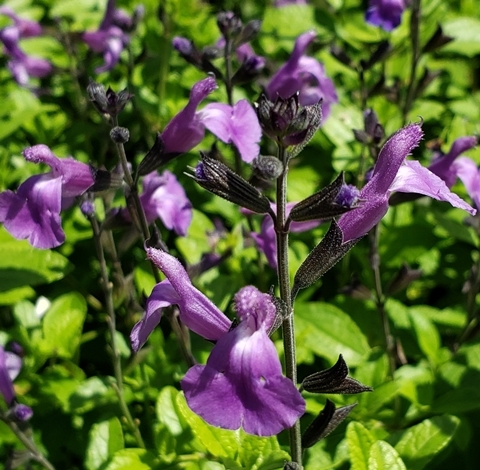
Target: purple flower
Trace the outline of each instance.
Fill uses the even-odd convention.
[[[241,427],[248,433],[261,436],[270,436],[292,426],[305,411],[305,402],[292,382],[283,376],[280,362],[274,345],[267,334],[275,319],[276,310],[270,296],[262,293],[252,286],[246,286],[235,295],[235,305],[240,324],[218,340],[209,357],[206,365],[196,365],[188,370],[181,383],[189,407],[211,425],[227,429],[235,430]]]
[[[189,101],[183,110],[180,111],[167,125],[161,135],[164,145],[164,152],[167,154],[181,154],[189,151],[201,142],[204,136],[204,126],[196,112],[199,105],[208,95],[218,88],[214,78],[208,77],[194,84],[191,91]]]
[[[461,155],[461,154],[477,145],[478,141],[477,137],[473,136],[467,136],[465,137],[461,137],[455,140],[452,145],[449,152],[446,155],[441,152],[437,152],[428,168],[431,172],[435,174],[443,180],[450,189],[453,186],[456,180],[457,176],[456,170],[452,165],[457,157]]]
[[[4,51],[10,58],[7,65],[17,83],[22,86],[26,86],[28,84],[30,77],[42,78],[48,75],[52,72],[53,68],[52,64],[45,59],[27,55],[19,46],[19,42],[21,38],[37,36],[41,33],[41,28],[38,23],[28,20],[24,20],[15,15],[9,8],[3,7],[4,12],[0,12],[14,19],[14,24],[6,27],[0,30],[0,40],[4,45]]]
[[[19,38],[25,38],[38,36],[42,34],[42,29],[41,25],[37,22],[32,20],[25,19],[18,16],[10,7],[6,6],[2,6],[0,9],[0,14],[7,16],[13,20],[15,26],[19,33]]]
[[[178,305],[182,322],[191,330],[209,340],[217,340],[229,331],[231,322],[208,298],[192,285],[187,273],[179,261],[168,253],[152,248],[147,248],[147,256],[165,275],[168,279],[156,285],[147,301],[146,310],[144,316],[133,328],[130,337],[133,350],[138,351],[144,344],[155,327],[159,324],[161,317],[161,309],[172,304]]]
[[[369,6],[366,13],[365,18],[366,22],[376,26],[379,26],[385,30],[390,31],[400,25],[402,14],[406,6],[405,0],[370,0]]]
[[[269,264],[273,269],[277,269],[277,244],[273,221],[269,215],[266,215],[263,220],[261,227],[260,233],[251,232],[251,235],[258,247],[265,255]],[[315,220],[314,221],[300,222],[292,222],[290,225],[290,232],[296,232],[298,233],[307,231],[319,225],[321,221]],[[286,208],[286,216],[288,216],[295,203],[287,203]],[[276,213],[276,205],[272,203],[271,207]]]
[[[270,101],[275,102],[278,95],[282,98],[286,99],[298,92],[300,106],[306,106],[315,104],[322,100],[322,109],[324,120],[330,112],[330,106],[338,101],[335,89],[332,81],[326,76],[324,68],[316,59],[304,55],[307,47],[316,37],[316,33],[312,30],[301,35],[297,38],[293,52],[288,60],[275,74],[270,81],[266,88],[266,94]]]
[[[13,353],[4,351],[3,347],[0,345],[0,393],[3,397],[7,405],[16,419],[20,421],[25,421],[31,418],[33,414],[32,410],[28,406],[15,403],[16,396],[12,381],[18,376],[22,366],[22,361],[20,357]]]
[[[474,161],[467,157],[460,157],[453,163],[452,168],[456,175],[463,183],[468,193],[474,202],[476,207],[480,209],[480,175],[478,167]]]
[[[31,245],[37,248],[46,249],[56,247],[64,242],[65,236],[61,226],[60,212],[72,204],[75,197],[83,194],[94,182],[91,167],[72,158],[58,159],[46,145],[36,145],[25,150],[23,154],[26,160],[35,163],[44,163],[50,166],[52,170],[48,174],[34,175],[21,184],[16,192],[8,190],[0,193],[0,220],[11,235],[18,239],[28,239]]]
[[[205,128],[209,129],[213,134],[226,143],[233,143],[237,148],[243,160],[249,162],[258,156],[259,148],[258,143],[261,137],[261,129],[255,112],[251,105],[245,100],[241,100],[232,107],[221,103],[211,103],[197,113],[197,108],[202,100],[215,90],[217,86],[214,78],[208,77],[194,84],[190,96],[189,102],[168,124],[161,135],[164,145],[164,154],[174,154],[178,155],[187,152],[201,142],[204,136]]]
[[[217,103],[211,103],[204,107],[198,114],[203,124],[208,129],[221,140],[226,143],[233,143],[239,152],[242,159],[248,163],[252,162],[259,154],[259,147],[258,143],[261,139],[262,133],[255,109],[245,100],[239,100],[233,107],[225,104]]]
[[[104,64],[95,70],[96,74],[111,70],[118,62],[122,51],[129,41],[129,37],[127,33],[131,28],[133,24],[132,18],[122,10],[116,8],[115,4],[115,0],[108,0],[106,11],[103,19],[98,30],[94,31],[87,31],[82,34],[82,39],[94,52],[103,53],[104,60]]]
[[[178,235],[185,236],[192,219],[192,205],[187,197],[184,189],[173,174],[169,171],[164,171],[160,176],[157,172],[153,172],[145,176],[143,180],[143,191],[140,196],[140,200],[144,209],[147,220],[150,224],[159,217],[167,229],[174,230]],[[125,208],[122,212],[125,217],[128,217],[128,212]]]
[[[422,167],[418,161],[407,161],[406,157],[419,143],[423,136],[422,128],[417,124],[412,124],[403,128],[393,135],[385,144],[381,150],[371,178],[361,191],[359,197],[360,204],[357,208],[343,215],[339,220],[338,224],[343,233],[343,243],[362,236],[381,220],[388,210],[388,199],[391,193],[395,191],[427,195],[435,199],[448,202],[453,206],[463,209],[474,215],[477,211],[449,190],[445,183],[441,179],[426,168]]]

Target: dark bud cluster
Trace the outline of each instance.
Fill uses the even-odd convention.
[[[239,17],[232,12],[222,12],[217,15],[217,24],[222,35],[227,43],[231,41],[232,48],[234,49],[254,39],[258,34],[260,30],[262,22],[259,20],[251,20],[245,26]]]
[[[145,175],[166,164],[176,156],[179,154],[175,153],[166,154],[164,150],[165,147],[163,139],[160,133],[158,133],[154,144],[143,159],[139,165],[137,169],[137,178],[141,176]]]
[[[105,90],[104,86],[90,79],[90,82],[87,88],[87,90],[90,100],[98,111],[102,114],[110,116],[111,118],[115,118],[124,108],[128,101],[134,96],[125,89],[116,94],[109,86],[108,90]]]
[[[335,220],[332,220],[330,227],[326,235],[316,247],[310,253],[301,265],[295,275],[292,290],[292,299],[294,299],[300,290],[308,287],[314,283],[336,264],[356,243],[358,239],[353,240],[343,243],[343,234]]]
[[[226,165],[202,152],[202,160],[195,169],[194,175],[191,175],[200,186],[209,191],[233,203],[257,213],[264,214],[270,211],[270,204],[268,198],[262,195],[259,190],[245,180]]]
[[[348,376],[349,371],[348,367],[341,354],[340,354],[336,364],[330,368],[310,375],[304,379],[301,385],[301,390],[305,390],[312,393],[337,394],[355,394],[373,390],[371,388],[362,384],[358,381]]]
[[[272,182],[277,180],[284,170],[284,165],[276,156],[266,156],[260,155],[252,161],[252,175],[249,181],[255,186],[261,189],[266,189],[270,187]]]
[[[116,126],[110,130],[110,136],[113,142],[117,144],[123,144],[127,142],[128,142],[130,136],[129,131],[128,129],[123,127],[117,126]]]
[[[239,68],[235,73],[232,78],[232,85],[238,85],[250,82],[259,76],[265,67],[266,63],[265,58],[259,56],[254,55],[249,57],[243,62]]]
[[[215,67],[211,61],[221,56],[223,51],[217,47],[213,46],[207,47],[200,51],[191,40],[183,37],[175,37],[172,42],[173,46],[182,57],[188,62],[193,65],[198,69],[207,73],[212,73],[219,79],[223,76],[220,70],[216,67]]]
[[[289,216],[291,220],[300,222],[301,221],[315,220],[320,219],[327,220],[340,215],[356,207],[359,199],[359,190],[355,187],[344,183],[343,173],[338,176],[336,180],[326,187],[311,196],[296,204],[292,209]]]
[[[353,130],[356,140],[361,143],[368,145],[378,146],[383,139],[385,135],[384,129],[382,125],[378,122],[378,117],[374,111],[369,109],[364,112],[364,130],[359,130],[355,129]]]
[[[329,435],[347,416],[356,405],[357,404],[348,405],[337,409],[331,400],[327,400],[324,408],[306,429],[302,436],[302,448],[305,449],[311,447],[319,441]]]
[[[295,157],[307,144],[311,139],[320,126],[322,117],[321,108],[321,101],[313,105],[304,107],[300,106],[298,99],[298,93],[297,93],[286,99],[278,97],[274,103],[268,100],[265,95],[262,94],[256,105],[257,114],[264,133],[287,150],[289,159]]]

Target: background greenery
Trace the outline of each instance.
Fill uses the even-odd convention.
[[[375,390],[359,396],[328,396],[338,406],[359,402],[343,425],[306,453],[305,469],[477,469],[480,428],[480,342],[475,325],[478,312],[479,235],[473,222],[465,224],[465,213],[427,198],[392,208],[381,225],[381,281],[388,298],[384,307],[404,359],[392,372],[386,350],[371,264],[368,237],[363,240],[318,283],[302,292],[295,307],[300,378],[334,364],[341,352],[351,369],[349,374]],[[56,250],[38,251],[0,229],[0,343],[16,340],[25,350],[23,371],[15,384],[19,399],[35,410],[31,423],[36,443],[57,469],[276,469],[288,458],[287,436],[261,438],[210,427],[188,409],[178,386],[186,367],[168,323],[164,321],[137,356],[132,356],[127,336],[142,313],[141,299],[155,285],[140,242],[121,254],[124,282],[114,284],[118,343],[122,358],[125,397],[148,449],[138,448],[122,416],[114,390],[107,321],[90,225],[77,207],[62,215],[67,242]],[[363,110],[373,107],[388,136],[407,122],[424,120],[425,140],[414,156],[427,165],[431,156],[430,143],[439,139],[445,152],[457,137],[479,133],[480,13],[476,0],[451,1],[423,0],[419,43],[425,45],[439,26],[454,40],[421,56],[416,76],[419,80],[427,69],[436,75],[407,111],[403,106],[411,77],[410,11],[404,13],[401,26],[389,34],[364,22],[366,3],[358,0],[314,0],[307,6],[274,7],[263,2],[249,1],[202,2],[198,0],[144,1],[145,16],[116,68],[94,79],[118,91],[126,87],[135,97],[120,116],[120,125],[130,128],[130,138],[125,147],[130,161],[139,163],[169,119],[185,105],[191,85],[205,76],[172,51],[171,40],[174,35],[188,36],[199,46],[212,45],[219,37],[214,14],[232,8],[245,20],[263,19],[262,30],[252,44],[257,53],[268,57],[268,73],[256,83],[235,90],[235,100],[245,97],[256,100],[267,77],[287,58],[296,37],[310,28],[319,33],[311,54],[323,62],[338,91],[339,103],[310,144],[293,163],[289,176],[289,201],[298,201],[329,183],[343,169],[351,183],[356,182],[368,153],[355,139],[352,129],[363,129]],[[109,128],[87,100],[85,88],[102,58],[88,50],[75,33],[97,28],[103,16],[105,2],[89,1],[21,0],[7,3],[20,15],[41,21],[48,34],[21,42],[27,52],[50,59],[56,72],[41,82],[43,92],[38,96],[14,83],[7,68],[5,54],[0,59],[0,190],[14,187],[40,169],[24,160],[20,152],[27,146],[44,143],[60,156],[70,156],[111,169],[118,163],[114,145],[108,137]],[[184,185],[196,211],[187,237],[179,238],[158,225],[171,252],[193,266],[205,252],[230,253],[222,264],[196,278],[194,283],[230,316],[232,295],[243,285],[254,284],[266,291],[276,277],[247,234],[251,228],[260,228],[261,218],[243,216],[236,207],[205,192],[182,173],[199,159],[196,150],[168,166]],[[291,236],[291,274],[327,230],[323,225],[310,232]],[[0,461],[22,446],[6,425],[0,421]],[[388,289],[405,263],[423,274],[398,292]],[[392,51],[365,72],[363,85],[358,72],[383,40],[389,40]],[[301,420],[304,428],[323,407],[327,397],[305,393],[308,414]],[[198,360],[205,361],[211,346],[192,333],[193,350]],[[344,65],[329,52],[332,44],[344,49],[352,64]],[[217,240],[210,234],[220,221],[226,231]],[[226,102],[225,90],[221,87],[210,99]],[[131,13],[137,4],[132,0],[117,3]],[[458,183],[453,189],[468,200],[465,189]],[[467,154],[480,163],[480,152],[476,148]],[[116,231],[114,237],[120,246],[125,232]],[[213,141],[210,135],[199,147],[207,149]],[[233,154],[225,145],[218,144],[228,157]],[[104,205],[98,200],[97,210],[101,215]],[[274,336],[281,355],[281,340]]]

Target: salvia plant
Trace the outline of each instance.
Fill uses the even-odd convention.
[[[417,0],[228,2],[203,2],[199,0],[73,2],[9,2],[0,7],[0,91],[2,95],[0,229],[0,459],[6,469],[25,468],[108,470],[136,469],[412,469],[477,468],[476,438],[480,432],[479,235],[480,174],[477,168],[479,13],[474,1]]]

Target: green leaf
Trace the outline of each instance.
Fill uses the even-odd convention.
[[[359,422],[350,422],[347,427],[346,434],[348,445],[351,464],[351,470],[368,470],[369,456],[371,446],[374,444],[375,440],[374,436]]]
[[[169,431],[174,436],[178,436],[183,432],[184,428],[181,415],[177,403],[177,396],[180,392],[173,387],[168,386],[162,389],[157,399],[156,406],[156,412],[158,421],[164,424]]]
[[[422,470],[432,458],[436,455],[450,442],[460,422],[459,418],[449,415],[444,415],[435,417],[426,420],[421,423],[406,430],[402,437],[395,446],[395,448],[404,461],[409,470]]]
[[[409,309],[409,314],[415,333],[420,348],[430,361],[435,364],[437,362],[439,347],[440,349],[440,337],[438,331],[431,321],[423,314],[422,310],[414,307]]]
[[[180,392],[177,396],[177,405],[179,410],[191,428],[193,432],[198,438],[204,447],[205,451],[216,457],[228,457],[229,453],[228,450],[238,449],[238,432],[223,430],[209,426],[206,422],[192,411],[190,409],[186,403],[185,399]]]
[[[89,470],[97,470],[117,451],[123,449],[124,443],[122,428],[121,424],[118,418],[114,417],[106,421],[102,421],[93,425],[89,433],[89,441],[86,453],[85,467]]]
[[[72,292],[73,293],[65,294],[54,301],[43,319],[43,327],[44,339],[51,349],[52,353],[60,357],[67,359],[73,358],[80,342],[83,325],[86,316],[87,308],[84,297],[78,293]]]
[[[374,387],[374,391],[371,393],[363,393],[359,399],[359,404],[360,404],[358,412],[364,414],[371,415],[375,413],[384,405],[390,402],[397,394],[401,384],[395,381],[391,381],[380,385],[381,386]]]
[[[130,448],[117,451],[110,462],[105,468],[105,470],[160,470],[157,459],[156,459],[155,455],[148,451],[141,449]]]
[[[62,278],[70,271],[72,267],[66,258],[56,252],[48,250],[40,250],[33,248],[26,240],[16,240],[7,233],[3,227],[0,230],[0,244],[2,247],[2,255],[0,258],[0,292],[5,292],[23,286],[31,286],[40,284],[49,283]]]
[[[458,385],[461,387],[450,391],[442,395],[435,400],[432,406],[431,410],[436,413],[450,413],[454,414],[467,412],[480,409],[480,389],[478,385],[470,386]]]
[[[444,46],[444,51],[457,53],[468,57],[472,57],[480,52],[480,20],[472,17],[468,18],[464,17],[450,20],[442,24],[443,32],[446,36],[452,37],[456,40]]]
[[[406,466],[397,452],[391,445],[384,441],[381,440],[374,443],[370,449],[368,464],[368,470],[407,470]]]
[[[337,360],[340,353],[350,367],[361,363],[370,350],[367,339],[353,320],[339,308],[325,303],[313,302],[311,303],[298,303],[295,307],[295,320],[297,341],[299,353],[306,357],[309,351],[326,358],[334,364]]]
[[[0,98],[2,102],[2,111],[0,111],[0,141],[14,132],[19,128],[24,125],[25,122],[34,118],[41,108],[38,98],[29,90],[17,87],[9,90],[8,96],[2,95]]]
[[[116,395],[111,385],[112,378],[107,378],[91,377],[83,382],[70,397],[70,408],[78,414],[81,414],[109,403],[115,403],[117,399]]]

